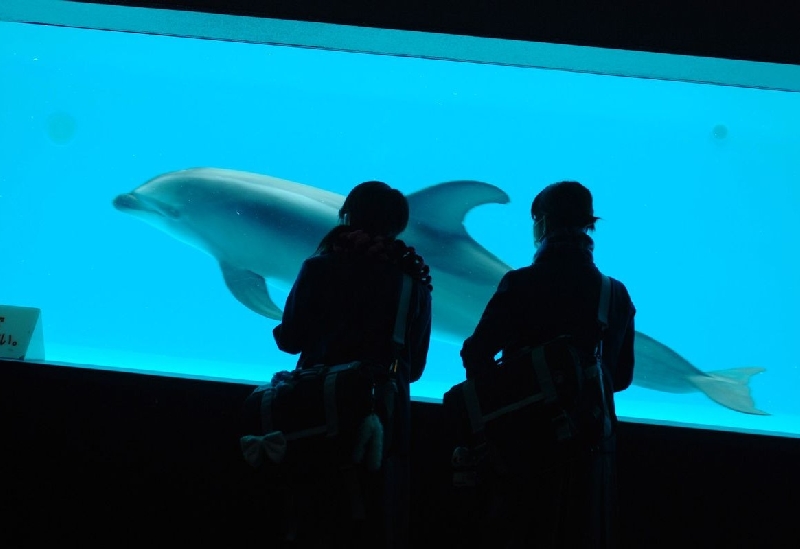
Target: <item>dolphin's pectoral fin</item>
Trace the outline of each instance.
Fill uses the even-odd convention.
[[[221,261],[220,265],[225,283],[228,288],[237,300],[253,311],[270,319],[278,320],[282,319],[282,311],[272,300],[267,290],[265,279],[252,271],[237,268]]]
[[[704,375],[691,376],[690,379],[698,389],[715,402],[735,411],[757,415],[770,415],[770,414],[757,409],[751,395],[749,384],[750,377],[766,370],[763,368],[753,367],[708,372]]]
[[[443,232],[452,233],[457,233],[461,236],[467,236],[463,224],[466,214],[473,208],[477,206],[490,203],[505,204],[510,201],[509,196],[501,189],[488,183],[469,180],[445,182],[425,188],[408,195],[409,207],[413,219]]]

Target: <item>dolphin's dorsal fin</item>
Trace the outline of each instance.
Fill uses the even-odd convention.
[[[411,218],[441,231],[466,235],[463,223],[466,215],[471,209],[477,206],[490,203],[505,204],[510,201],[509,196],[500,188],[488,183],[471,180],[458,180],[445,182],[422,189],[408,195]]]
[[[272,300],[267,290],[265,279],[261,276],[251,271],[238,268],[224,262],[220,262],[223,278],[228,288],[237,300],[253,311],[261,315],[274,320],[282,320],[282,311]]]

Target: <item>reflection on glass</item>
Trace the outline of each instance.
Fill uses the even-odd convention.
[[[335,219],[344,194],[357,182],[378,178],[408,193],[413,220],[404,237],[433,267],[434,335],[427,371],[413,389],[415,398],[435,400],[464,377],[458,353],[505,270],[529,264],[533,251],[529,203],[542,186],[567,178],[581,181],[593,191],[598,222],[595,258],[601,270],[626,282],[638,309],[635,386],[618,397],[622,418],[800,435],[800,408],[793,396],[800,364],[791,346],[799,327],[800,294],[793,221],[800,206],[800,93],[536,69],[6,23],[0,27],[0,238],[0,304],[41,308],[48,361],[258,383],[293,365],[295,358],[278,352],[270,335],[297,269]]]

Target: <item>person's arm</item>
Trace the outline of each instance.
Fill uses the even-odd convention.
[[[418,297],[417,301],[418,307],[418,314],[414,317],[408,334],[409,340],[409,350],[410,382],[415,382],[421,377],[425,368],[428,354],[431,334],[431,306],[432,300],[430,291],[420,285],[417,288]]]
[[[273,329],[273,336],[278,347],[282,351],[292,354],[298,354],[304,350],[309,340],[309,327],[316,324],[308,320],[313,314],[312,309],[316,301],[314,295],[315,285],[312,280],[311,269],[308,262],[304,262],[298,275],[288,295],[283,312],[281,323]]]
[[[516,327],[515,322],[518,315],[515,311],[515,299],[512,284],[513,271],[506,274],[501,280],[495,293],[487,304],[480,320],[473,334],[465,340],[460,353],[468,380],[484,371],[495,366],[495,357],[509,341],[509,337],[516,333]]]

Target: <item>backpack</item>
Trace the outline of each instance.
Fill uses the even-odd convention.
[[[309,368],[278,372],[268,384],[258,386],[246,399],[243,406],[247,434],[239,439],[244,459],[256,469],[277,468],[284,464],[297,462],[334,466],[360,464],[373,471],[381,467],[394,409],[394,399],[397,391],[394,376],[397,369],[400,351],[405,343],[405,328],[411,292],[411,278],[403,274],[393,336],[394,358],[389,365],[360,360],[338,365],[319,365]]]
[[[611,411],[602,374],[602,343],[608,324],[608,311],[610,299],[610,279],[603,275],[597,317],[602,334],[591,356],[579,351],[572,335],[564,335],[534,347],[526,347],[510,356],[503,356],[491,370],[473,379],[469,379],[454,386],[443,395],[443,406],[447,431],[455,448],[452,459],[454,485],[471,486],[479,481],[482,466],[491,461],[493,468],[519,471],[536,463],[545,465],[577,451],[593,451],[611,434]]]

